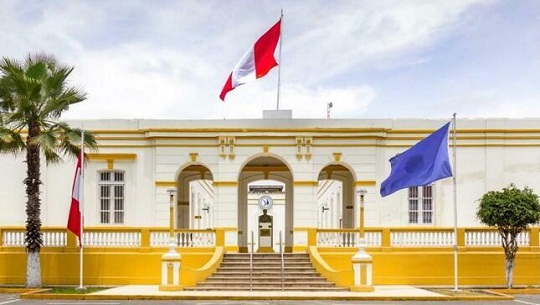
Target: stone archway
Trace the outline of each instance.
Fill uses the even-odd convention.
[[[210,170],[204,164],[191,164],[182,169],[178,175],[176,180],[177,186],[177,217],[176,228],[181,229],[205,229],[212,225],[213,205],[213,176]]]
[[[293,230],[294,226],[293,221],[293,178],[292,173],[288,165],[278,157],[264,154],[251,159],[241,168],[238,180],[238,244],[240,252],[250,252],[250,229],[253,229],[254,215],[262,214],[262,208],[258,207],[260,210],[253,210],[253,204],[249,207],[248,202],[249,184],[256,181],[277,181],[284,187],[283,204],[283,208],[280,213],[277,208],[273,210],[269,209],[268,214],[274,217],[275,226],[273,232],[273,237],[274,249],[278,250],[279,233],[282,232],[282,240],[285,251],[292,251],[293,243]],[[254,234],[259,234],[254,230]],[[255,235],[255,239],[259,235]],[[259,212],[254,214],[252,212]]]
[[[329,224],[335,228],[354,228],[356,219],[355,214],[355,179],[353,173],[345,166],[341,164],[331,164],[326,166],[320,171],[318,176],[319,186],[319,191],[324,191],[329,193],[325,194],[331,203],[327,202],[320,202],[320,212],[319,217],[323,217],[323,223]],[[320,187],[325,187],[329,190],[321,190]],[[336,211],[337,207],[341,210]]]

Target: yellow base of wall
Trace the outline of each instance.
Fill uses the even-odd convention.
[[[408,251],[378,252],[367,250],[373,258],[373,285],[453,285],[453,251]],[[84,285],[113,285],[144,284],[159,285],[161,278],[161,256],[166,250],[161,251],[144,252],[128,251],[89,251],[84,254]],[[493,251],[459,252],[459,285],[484,286],[505,286],[504,271],[504,255],[502,250]],[[42,280],[44,285],[77,285],[79,280],[79,252],[66,252],[49,250],[41,253]],[[182,256],[181,285],[192,286],[203,280],[215,270],[219,264],[223,248],[217,247],[215,253],[205,249],[180,252]],[[324,263],[322,268],[332,269],[335,276],[328,272],[322,272],[328,279],[336,282],[341,286],[350,287],[352,282],[352,266],[351,259],[356,251],[350,250],[337,252],[319,249],[320,258]],[[25,281],[27,255],[19,248],[10,251],[5,248],[0,253],[0,285],[23,285]],[[517,254],[514,276],[514,285],[537,285],[540,281],[540,253],[523,251]]]

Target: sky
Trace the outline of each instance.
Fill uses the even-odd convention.
[[[509,1],[499,0],[352,0],[348,1],[304,0],[245,0],[168,1],[26,0],[0,0],[0,56],[22,60],[30,53],[51,53],[63,64],[75,67],[68,84],[87,92],[86,101],[71,106],[62,119],[231,119],[262,118],[262,110],[275,110],[277,106],[278,70],[280,74],[280,109],[291,109],[295,118],[327,118],[327,103],[332,103],[330,118],[450,118],[454,112],[460,118],[505,118],[540,117],[540,0]],[[224,103],[218,97],[230,72],[249,47],[279,19],[283,8],[280,67],[272,69],[267,76],[239,87],[228,93]]]

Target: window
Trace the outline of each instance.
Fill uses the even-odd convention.
[[[431,184],[426,186],[412,187],[409,188],[409,224],[433,224],[433,188]]]
[[[124,192],[125,187],[124,176],[124,172],[118,171],[105,171],[99,173],[99,189],[100,211],[100,224],[123,224],[125,211],[124,203],[125,199]]]

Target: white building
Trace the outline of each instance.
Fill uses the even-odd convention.
[[[267,213],[273,217],[273,249],[279,248],[279,231],[286,249],[305,243],[306,234],[300,229],[310,227],[333,228],[353,228],[358,226],[358,188],[366,189],[366,227],[453,226],[453,183],[451,178],[438,181],[431,186],[402,190],[383,199],[379,194],[380,185],[390,172],[389,159],[413,145],[444,124],[442,120],[405,119],[400,120],[334,119],[251,119],[245,120],[96,120],[68,122],[73,126],[93,131],[98,141],[99,151],[88,153],[84,183],[84,211],[86,226],[165,227],[169,225],[169,200],[166,189],[176,189],[176,228],[206,229],[218,227],[230,229],[226,241],[242,250],[249,250],[251,243],[250,232],[254,231],[254,246],[258,246],[258,218],[263,212],[259,197],[269,196],[274,200]],[[502,188],[511,183],[540,190],[540,119],[462,119],[457,121],[457,191],[458,227],[479,226],[476,216],[477,201],[485,192]],[[42,221],[44,226],[66,226],[75,161],[67,160],[61,164],[42,167]],[[3,176],[0,191],[2,207],[0,226],[22,226],[26,221],[24,184],[25,172],[24,156],[1,155],[0,170]]]

